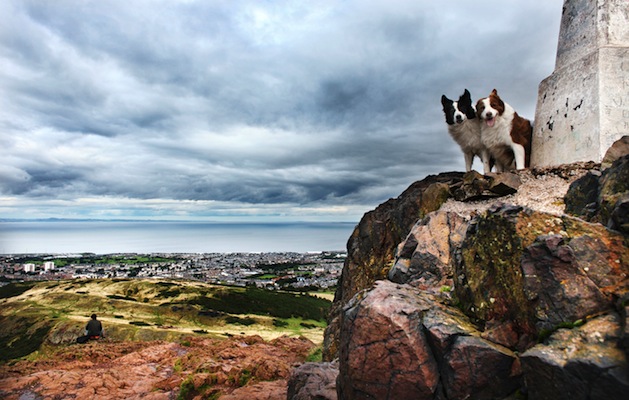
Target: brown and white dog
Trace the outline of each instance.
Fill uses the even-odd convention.
[[[532,126],[530,121],[519,116],[511,106],[503,101],[498,95],[495,88],[488,97],[478,100],[476,107],[477,115],[481,122],[481,139],[483,144],[488,150],[495,162],[497,173],[513,169],[514,160],[516,170],[530,167],[530,161]]]

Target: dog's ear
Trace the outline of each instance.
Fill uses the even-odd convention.
[[[459,102],[471,106],[472,102],[470,93],[466,88],[461,96],[460,95]]]
[[[472,119],[476,118],[476,111],[473,104],[470,92],[466,88],[464,92],[459,99],[459,110],[465,114],[468,119]]]
[[[491,95],[498,96],[498,93],[496,89],[494,88],[491,93]]]
[[[476,115],[480,120],[481,118],[481,114],[484,109],[484,107],[482,101],[484,99],[479,99],[476,104],[475,109],[476,107]]]
[[[449,99],[444,95],[442,95],[441,100],[441,102],[444,107],[452,104],[453,102],[454,101]]]

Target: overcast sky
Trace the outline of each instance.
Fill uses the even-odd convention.
[[[533,120],[539,82],[553,72],[563,0],[482,1],[355,0],[339,1],[138,1],[52,1],[2,0],[0,10],[0,218],[137,218],[141,219],[357,221],[365,213],[427,175],[465,169],[462,154],[447,132],[440,102],[441,94],[456,99],[468,87],[474,99],[486,96],[494,87],[522,115]]]

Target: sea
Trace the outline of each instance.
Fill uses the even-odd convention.
[[[280,223],[231,223],[155,221],[48,220],[26,221],[0,221],[0,254],[66,254],[89,253],[99,254],[130,253],[148,254],[153,253],[253,253],[276,252],[298,252],[345,251],[347,242],[356,224],[347,222],[302,222]]]

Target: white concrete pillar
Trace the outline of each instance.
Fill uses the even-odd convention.
[[[531,156],[531,167],[549,166],[580,161],[601,161],[608,148],[623,135],[629,134],[629,0],[564,0],[555,69],[553,74],[540,83],[534,127]]]

